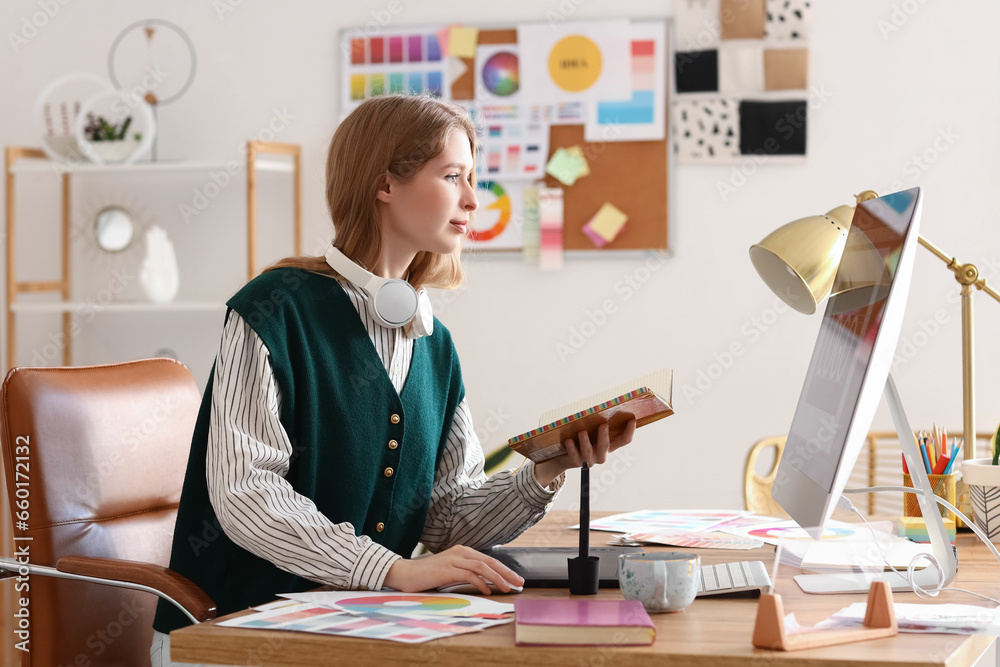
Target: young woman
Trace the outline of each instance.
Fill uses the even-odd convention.
[[[512,540],[540,520],[563,483],[565,469],[604,462],[608,453],[632,441],[634,420],[624,435],[610,442],[606,428],[592,444],[584,431],[566,443],[566,456],[485,477],[483,452],[473,429],[456,352],[447,329],[431,316],[423,287],[455,288],[462,280],[459,249],[476,208],[475,129],[465,110],[427,97],[393,96],[370,99],[357,107],[335,131],[327,160],[327,198],[337,238],[325,256],[284,259],[250,282],[230,300],[220,349],[196,426],[175,528],[170,567],[199,585],[217,603],[219,616],[269,601],[278,593],[303,591],[324,583],[342,589],[420,591],[455,582],[469,582],[489,595],[488,580],[504,591],[523,580],[501,563],[476,551]],[[153,665],[169,664],[169,632],[188,623],[172,606],[160,601],[154,626]],[[377,286],[387,282],[410,306],[402,322]],[[409,559],[419,541],[433,554]]]

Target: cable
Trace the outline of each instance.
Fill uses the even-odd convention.
[[[888,558],[879,541],[877,534],[865,516],[845,496],[841,496],[838,506],[855,513],[865,524],[871,533],[876,546],[885,563],[897,575],[906,579],[914,593],[920,598],[925,599],[936,597],[942,590],[965,593],[1000,605],[1000,600],[969,590],[955,587],[943,588],[945,573],[938,560],[931,554],[918,554],[912,558],[907,568],[905,576],[895,568]],[[914,570],[921,560],[928,562],[939,574],[934,589],[927,590],[914,581]],[[934,495],[935,500],[963,519],[990,549],[1000,562],[1000,553],[980,529],[959,510],[942,498]],[[864,493],[882,491],[900,491],[923,495],[923,490],[901,486],[881,486],[850,489],[845,489],[843,493]]]
[[[983,531],[978,526],[956,507],[940,496],[932,494],[931,498],[936,502],[945,507],[954,514],[962,519],[965,524],[975,533],[994,555],[1000,563],[1000,552]],[[842,493],[864,493],[884,491],[894,491],[908,493],[912,493],[916,495],[924,495],[922,490],[910,487],[891,485],[845,489]]]

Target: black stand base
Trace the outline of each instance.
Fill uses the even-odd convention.
[[[567,558],[569,586],[570,593],[574,595],[595,595],[598,591],[600,562],[600,558],[595,556]]]

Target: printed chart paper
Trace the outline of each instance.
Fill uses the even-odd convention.
[[[514,250],[523,248],[524,202],[524,192],[529,182],[499,178],[495,180],[481,181],[477,184],[477,197],[479,201],[479,208],[476,212],[465,243],[467,248],[486,250]]]
[[[445,99],[450,99],[450,85],[446,85],[448,79],[449,60],[443,55],[438,35],[431,29],[412,29],[369,37],[356,35],[345,31],[341,35],[341,54],[343,61],[341,91],[343,106],[348,111],[367,98],[390,94],[428,94]]]
[[[628,100],[631,95],[631,81],[622,73],[630,71],[629,52],[629,20],[622,19],[552,24],[547,22],[518,25],[518,41],[521,63],[521,77],[526,95],[538,102],[619,100]]]
[[[619,101],[601,101],[588,105],[588,117],[585,127],[585,138],[588,142],[611,141],[634,141],[663,140],[666,135],[665,109],[666,105],[666,66],[668,51],[665,24],[636,22],[629,25],[629,61],[627,78],[630,85],[630,94]]]
[[[690,548],[708,548],[741,550],[758,548],[762,546],[764,542],[755,539],[738,537],[719,532],[687,532],[683,532],[656,534],[650,533],[634,533],[621,535],[609,541],[609,544],[632,545],[639,545],[647,543]]]
[[[315,591],[302,593],[282,594],[281,597],[349,612],[365,613],[370,612],[399,615],[471,617],[484,614],[495,616],[513,612],[513,604],[496,602],[486,598],[460,594],[341,591]]]
[[[473,632],[508,622],[513,619],[444,618],[436,620],[428,618],[410,618],[385,614],[356,614],[308,603],[296,603],[296,605],[247,615],[219,623],[220,626],[270,630],[298,631],[341,636],[388,640],[406,643],[419,643],[440,638]]]
[[[590,530],[630,533],[652,533],[661,534],[665,532],[692,531],[706,531],[721,523],[743,516],[742,511],[706,510],[643,510],[634,512],[619,514],[591,521]],[[579,529],[579,524],[569,527],[573,529]]]

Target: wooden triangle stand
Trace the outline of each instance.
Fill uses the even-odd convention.
[[[886,582],[875,581],[871,585],[868,596],[864,629],[809,632],[790,636],[785,632],[783,607],[780,595],[772,593],[765,593],[760,596],[753,637],[754,647],[787,651],[798,650],[857,642],[898,635],[898,629],[893,607],[893,598],[890,585]]]

